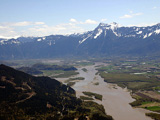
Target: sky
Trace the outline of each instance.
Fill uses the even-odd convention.
[[[14,38],[22,36],[43,36],[59,34],[63,34],[63,35],[76,33],[80,33],[95,29],[101,21],[102,22],[107,24],[115,22],[123,26],[148,26],[160,23],[160,0],[0,0],[0,38]]]

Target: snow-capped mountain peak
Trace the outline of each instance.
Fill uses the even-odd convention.
[[[145,39],[152,36],[154,34],[158,35],[159,33],[160,35],[160,24],[152,25],[154,26],[140,27],[135,27],[137,26],[130,27],[120,26],[122,25],[115,23],[117,22],[114,22],[109,24],[101,23],[99,24],[97,28],[96,28],[92,31],[88,33],[86,33],[83,35],[81,36],[83,36],[81,40],[79,40],[79,44],[81,44],[85,42],[89,39],[93,40],[98,39],[102,39],[106,37],[107,36],[113,35],[114,34],[118,39],[118,37],[129,38],[133,37],[139,39],[139,38],[141,39]]]
[[[111,29],[113,30],[119,28],[120,26],[120,25],[114,22],[109,24]]]
[[[109,24],[101,23],[100,23],[98,27],[105,29],[109,29],[113,30],[118,28],[122,26],[120,25],[115,22],[114,22]]]

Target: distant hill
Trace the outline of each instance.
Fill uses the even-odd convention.
[[[95,56],[99,57],[104,56],[104,57],[109,56],[120,56],[124,55],[131,56],[138,56],[159,55],[160,57],[160,23],[152,26],[140,27],[135,26],[129,27],[120,26],[119,24],[115,23],[108,24],[102,23],[100,23],[93,31],[89,31],[81,34],[61,35],[53,35],[41,37],[22,37],[15,39],[0,39],[0,58],[1,60],[6,59],[25,59],[50,58],[61,57],[65,58],[65,57],[69,58],[76,57],[90,57]]]
[[[14,69],[4,65],[0,65],[0,119],[3,120],[26,120],[30,119],[35,120],[41,119],[42,120],[73,120],[76,118],[80,118],[78,119],[85,120],[87,115],[88,116],[93,120],[112,120],[112,117],[106,115],[103,106],[96,104],[98,103],[90,102],[84,102],[77,98],[76,97],[75,92],[71,87],[64,85],[56,80],[48,77],[34,77],[30,75],[20,71]]]
[[[76,68],[72,66],[63,65],[59,66],[61,65],[46,65],[41,63],[37,63],[37,64],[32,65],[34,66],[28,67],[21,67],[16,69],[19,70],[29,74],[34,75],[42,74],[44,73],[40,71],[42,70],[56,70],[69,71],[73,71],[78,70]]]

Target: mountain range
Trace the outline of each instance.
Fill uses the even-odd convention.
[[[1,60],[6,59],[30,59],[45,58],[66,57],[79,56],[83,57],[106,56],[119,56],[123,55],[132,56],[141,56],[156,55],[160,55],[160,23],[157,24],[152,26],[142,27],[136,27],[138,26],[127,27],[121,26],[115,22],[110,24],[100,23],[94,30],[83,33],[74,34],[68,35],[53,35],[41,37],[20,37],[16,39],[5,39],[1,38],[0,41],[0,58]]]

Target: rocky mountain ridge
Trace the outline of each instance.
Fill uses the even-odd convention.
[[[0,59],[24,59],[29,58],[27,59],[34,58],[51,58],[69,56],[104,56],[125,55],[140,55],[144,56],[153,54],[154,52],[155,54],[159,53],[160,49],[159,50],[160,44],[160,23],[152,26],[142,27],[138,27],[134,26],[130,27],[125,27],[120,25],[116,23],[107,24],[103,23],[100,23],[93,31],[89,31],[82,34],[73,34],[65,36],[66,35],[53,35],[41,37],[20,37],[16,39],[0,39]]]

